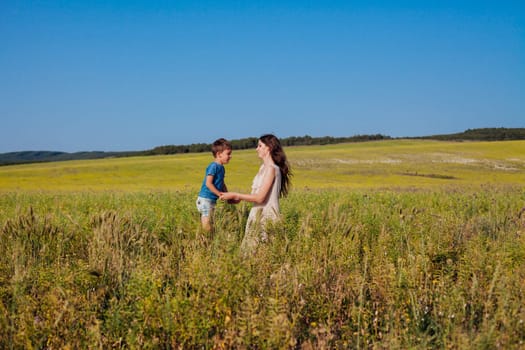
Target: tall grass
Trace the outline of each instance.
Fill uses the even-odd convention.
[[[283,222],[270,228],[272,240],[260,246],[254,255],[243,259],[239,249],[249,206],[219,205],[214,236],[205,237],[200,233],[193,192],[35,194],[7,193],[0,198],[0,348],[269,348],[325,349],[342,348],[516,348],[525,346],[525,214],[519,211],[525,204],[525,193],[519,188],[488,187],[475,192],[447,191],[396,192],[390,191],[297,191],[282,202]]]

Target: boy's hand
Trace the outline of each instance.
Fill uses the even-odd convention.
[[[238,199],[238,195],[236,193],[230,192],[222,192],[220,198],[221,200],[225,200],[230,204],[238,204],[240,201],[240,199]]]

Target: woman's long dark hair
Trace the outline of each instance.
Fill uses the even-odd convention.
[[[271,134],[265,134],[258,139],[270,148],[271,156],[274,162],[280,169],[282,179],[280,191],[280,196],[283,197],[287,196],[290,186],[290,179],[292,175],[291,169],[284,151],[278,138]]]

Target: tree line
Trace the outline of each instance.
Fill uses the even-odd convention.
[[[391,139],[391,137],[379,134],[373,135],[359,135],[348,137],[333,137],[329,136],[319,137],[313,137],[308,135],[297,137],[289,137],[280,139],[283,146],[324,145],[351,142],[358,142],[378,140]],[[186,153],[190,153],[209,152],[211,149],[211,144],[201,143],[185,145],[169,145],[159,146],[147,151],[143,151],[143,155],[160,155]],[[238,150],[255,148],[257,146],[258,138],[254,137],[247,138],[230,140],[233,149]]]
[[[519,140],[525,140],[525,128],[504,128],[486,128],[468,129],[465,131],[460,133],[437,135],[418,137],[420,139],[431,139],[449,141],[496,141]]]

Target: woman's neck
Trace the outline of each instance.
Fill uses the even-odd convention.
[[[263,162],[265,166],[271,166],[275,165],[275,164],[271,156],[269,155],[263,159]]]

